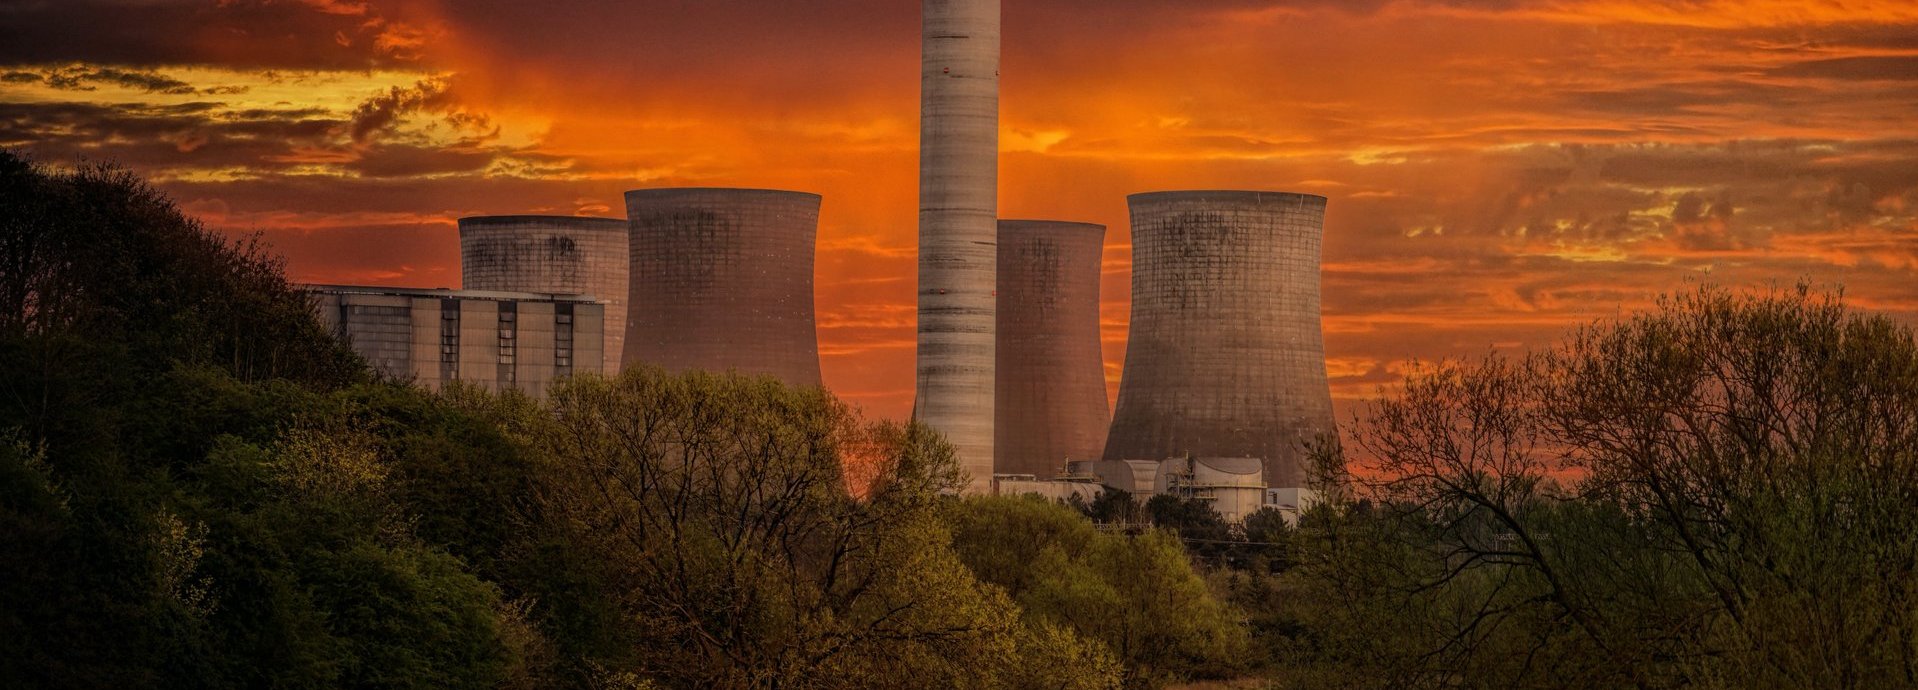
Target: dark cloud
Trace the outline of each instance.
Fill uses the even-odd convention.
[[[460,150],[407,146],[382,146],[365,152],[356,160],[344,165],[345,168],[365,177],[376,178],[392,178],[469,173],[482,171],[500,156],[498,152],[479,150]]]
[[[445,83],[433,79],[404,87],[395,87],[360,104],[351,115],[348,133],[355,143],[366,143],[382,132],[388,131],[406,115],[417,112],[444,112],[458,103],[449,93]],[[472,117],[455,113],[456,117]]]
[[[1876,81],[1918,81],[1918,55],[1900,55],[1894,56],[1877,55],[1873,56],[1855,56],[1798,62],[1772,70],[1772,74],[1779,76],[1807,78]]]
[[[1744,248],[1747,242],[1736,234],[1732,225],[1736,211],[1729,199],[1722,195],[1716,200],[1707,200],[1705,196],[1695,192],[1684,192],[1675,203],[1671,213],[1671,221],[1675,239],[1683,248],[1695,250],[1731,250]]]
[[[415,3],[389,3],[397,16],[330,12],[338,3],[262,0],[45,0],[37,2],[11,2],[0,6],[0,64],[89,62],[142,66],[190,64],[217,64],[236,67],[319,69],[362,69],[409,64],[415,57],[380,39],[421,30],[407,20]]]
[[[150,71],[121,69],[113,67],[91,67],[76,65],[68,67],[50,69],[38,75],[26,72],[12,72],[7,75],[10,81],[40,81],[54,88],[72,90],[94,90],[96,84],[111,84],[152,93],[178,95],[198,93],[190,83]]]
[[[1601,90],[1565,90],[1555,95],[1569,105],[1592,111],[1639,116],[1662,115],[1702,109],[1719,109],[1729,105],[1775,104],[1812,97],[1801,89],[1746,80],[1714,80],[1710,81],[1644,84]]]

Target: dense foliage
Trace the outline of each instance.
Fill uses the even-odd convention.
[[[1138,535],[1098,531],[1090,520],[1067,507],[1036,498],[979,498],[959,502],[949,509],[959,557],[985,581],[1003,588],[1035,623],[1069,629],[1099,641],[1122,661],[1129,686],[1150,686],[1172,679],[1219,678],[1241,671],[1249,640],[1235,613],[1215,597],[1172,532],[1157,530]]]
[[[1337,498],[1302,535],[1307,561],[1275,586],[1295,603],[1274,614],[1297,624],[1282,645],[1299,684],[1332,687],[1899,687],[1918,677],[1918,351],[1910,332],[1885,318],[1849,312],[1836,297],[1801,290],[1746,297],[1708,288],[1668,299],[1654,311],[1584,329],[1561,346],[1516,361],[1495,356],[1475,365],[1444,364],[1417,375],[1360,430],[1353,472],[1336,478]]]

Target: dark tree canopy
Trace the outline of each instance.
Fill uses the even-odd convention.
[[[354,355],[321,331],[306,297],[287,282],[280,262],[255,241],[231,243],[181,213],[169,199],[127,170],[94,164],[71,172],[47,169],[10,152],[0,156],[0,245],[0,334],[16,348],[36,337],[99,352],[118,352],[144,371],[162,371],[174,364],[218,367],[243,380],[284,379],[316,384],[338,384],[358,380],[365,372]]]
[[[1346,497],[1328,521],[1301,534],[1312,545],[1294,583],[1304,600],[1339,603],[1299,609],[1314,663],[1329,663],[1354,684],[1367,677],[1389,687],[1894,687],[1918,683],[1918,374],[1918,348],[1909,330],[1881,316],[1849,310],[1837,296],[1804,289],[1749,295],[1707,288],[1665,299],[1652,311],[1582,329],[1563,344],[1519,360],[1493,356],[1475,365],[1443,364],[1413,375],[1398,396],[1380,402],[1356,436],[1355,469],[1337,480]],[[1373,508],[1361,512],[1352,498],[1363,496]]]

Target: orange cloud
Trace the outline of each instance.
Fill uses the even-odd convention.
[[[1585,320],[1617,314],[1694,279],[1753,285],[1809,279],[1844,284],[1857,304],[1918,321],[1918,119],[1918,7],[1908,2],[1801,0],[1200,0],[1037,0],[1006,7],[1001,180],[1002,215],[1100,222],[1108,227],[1101,332],[1110,391],[1120,379],[1130,292],[1126,194],[1164,188],[1242,188],[1308,191],[1330,196],[1322,281],[1329,372],[1343,412],[1405,372],[1405,363],[1545,343]],[[62,43],[0,30],[0,142],[52,160],[117,159],[149,174],[216,227],[266,234],[301,279],[451,286],[459,279],[451,219],[481,213],[619,213],[625,188],[679,185],[768,186],[823,194],[816,296],[826,383],[873,414],[905,416],[911,403],[916,207],[917,9],[901,1],[528,3],[505,0],[232,0],[198,15],[138,0],[76,0],[34,7],[26,22],[77,37]]]

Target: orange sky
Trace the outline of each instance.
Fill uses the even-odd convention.
[[[1006,0],[1001,215],[1100,222],[1108,225],[1104,316],[1109,385],[1115,393],[1124,348],[1129,268],[1125,194],[1182,187],[1306,191],[1330,197],[1323,282],[1328,366],[1344,409],[1399,376],[1406,362],[1546,343],[1577,323],[1635,308],[1691,279],[1750,286],[1804,279],[1844,285],[1854,304],[1918,319],[1918,4],[1903,0],[1298,0]],[[826,383],[876,415],[904,416],[912,401],[918,4],[909,0],[675,0],[552,3],[482,0],[49,0],[0,6],[0,142],[51,162],[117,160],[156,180],[188,209],[222,230],[264,232],[300,280],[427,286],[457,285],[457,216],[533,212],[617,215],[625,188],[686,185],[764,186],[822,193],[817,306]]]

